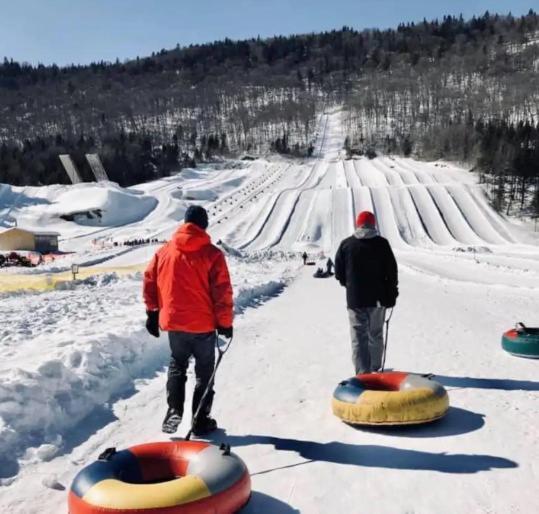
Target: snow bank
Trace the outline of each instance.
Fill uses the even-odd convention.
[[[157,200],[153,197],[137,194],[131,190],[121,188],[113,183],[99,183],[95,184],[80,184],[59,195],[49,209],[49,214],[58,217],[69,217],[74,216],[74,220],[79,224],[89,226],[106,226],[123,225],[139,221],[146,217],[157,205]]]
[[[286,286],[286,281],[270,281],[266,283],[251,287],[244,288],[240,287],[238,292],[236,290],[235,307],[235,312],[239,314],[245,311],[246,308],[251,307],[255,307],[280,294]]]
[[[14,369],[4,376],[0,385],[0,457],[1,469],[7,469],[8,477],[16,467],[15,461],[27,447],[47,445],[58,448],[71,431],[95,410],[115,397],[132,390],[134,378],[156,369],[163,364],[166,351],[165,338],[160,339],[157,343],[150,340],[143,326],[143,321],[140,316],[132,322],[131,330],[123,336],[108,334],[87,340],[76,349],[71,349],[58,357],[46,360],[34,370]]]

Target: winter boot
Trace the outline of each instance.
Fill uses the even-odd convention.
[[[175,409],[169,407],[166,415],[162,425],[162,431],[165,433],[171,434],[176,432],[182,420],[182,415]]]
[[[209,416],[204,416],[199,418],[196,422],[193,427],[193,435],[199,436],[207,434],[216,430],[217,428],[217,421]]]

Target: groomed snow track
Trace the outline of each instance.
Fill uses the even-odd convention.
[[[470,181],[461,181],[462,176],[453,178],[450,171],[409,159],[378,158],[373,160],[360,158],[352,160],[333,159],[319,160],[312,164],[289,166],[271,182],[271,186],[246,199],[244,203],[231,205],[219,218],[218,223],[223,226],[213,227],[213,233],[236,247],[250,251],[272,249],[287,251],[302,251],[310,248],[332,253],[340,241],[353,231],[353,221],[358,212],[371,209],[377,216],[381,232],[396,249],[477,246],[506,245],[516,242],[502,218],[489,207],[479,186]]]

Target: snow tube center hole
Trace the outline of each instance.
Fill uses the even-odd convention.
[[[370,374],[363,374],[358,377],[361,382],[363,387],[368,390],[385,391],[399,391],[401,383],[403,380],[404,376],[399,373],[374,373]]]
[[[139,485],[163,483],[178,479],[184,477],[187,473],[187,467],[189,463],[184,459],[172,457],[161,457],[163,458],[145,456],[137,458],[141,474],[142,480],[123,479],[125,482]]]

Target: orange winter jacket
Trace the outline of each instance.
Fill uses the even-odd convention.
[[[145,271],[144,276],[143,294],[147,310],[159,310],[160,329],[167,331],[180,331],[192,333],[202,333],[214,331],[218,326],[227,328],[232,326],[233,318],[233,294],[227,265],[223,253],[211,243],[210,237],[203,229],[192,223],[185,223],[174,234],[172,240],[159,249]]]

